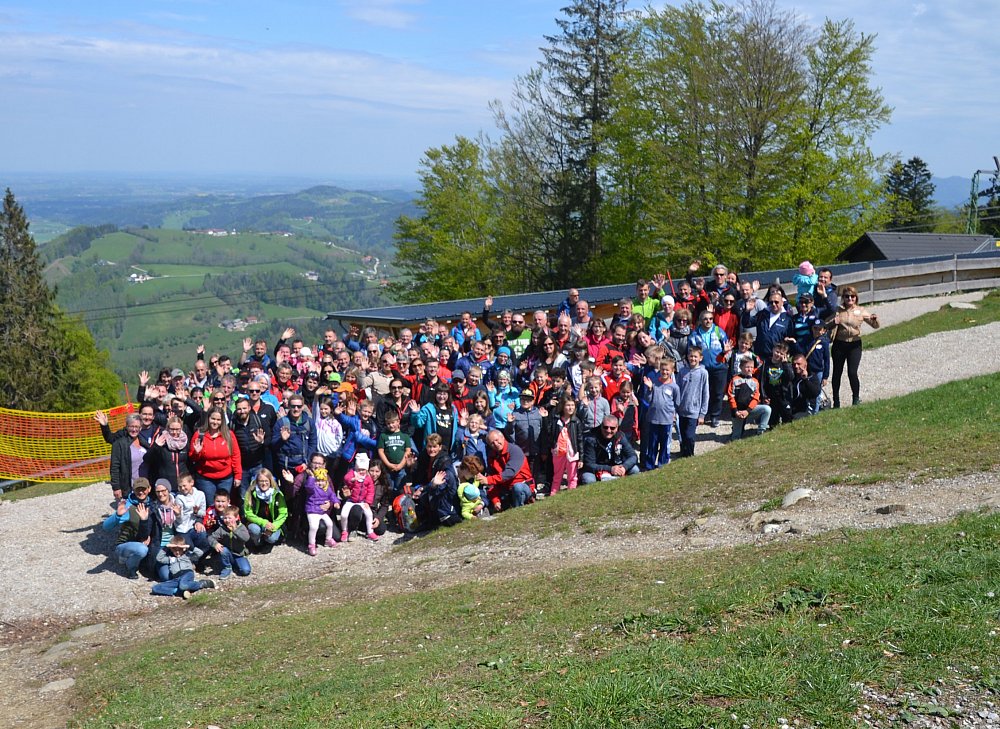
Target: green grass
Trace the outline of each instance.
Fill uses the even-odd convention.
[[[974,310],[955,309],[945,304],[937,311],[928,313],[911,320],[881,329],[864,336],[864,347],[870,349],[911,340],[936,332],[964,329],[993,322],[1000,320],[1000,290],[993,290],[980,301],[975,303],[978,308]]]
[[[550,574],[476,582],[476,565],[490,556],[481,540],[504,533],[553,534],[565,527],[606,537],[629,535],[626,519],[645,514],[709,514],[710,505],[754,501],[770,507],[789,486],[870,481],[872,472],[881,478],[926,477],[990,470],[1000,459],[1000,381],[985,376],[890,401],[827,413],[760,439],[741,442],[623,483],[589,486],[482,523],[442,530],[403,547],[416,553],[447,545],[454,555],[477,555],[462,586],[369,598],[368,579],[342,578],[267,585],[240,593],[204,593],[183,610],[193,610],[185,625],[217,615],[227,624],[157,636],[127,651],[90,656],[79,664],[76,727],[160,727],[213,724],[235,727],[325,727],[334,722],[371,727],[726,727],[775,725],[779,717],[825,727],[853,726],[861,682],[888,692],[919,689],[942,679],[995,692],[1000,685],[996,631],[1000,617],[1000,563],[996,558],[1000,515],[975,513],[941,525],[866,532],[843,530],[808,541],[713,551],[667,559],[572,566]],[[232,617],[233,598],[247,606],[247,619]],[[911,715],[934,709],[912,704]],[[976,418],[966,417],[970,403],[976,403]]]
[[[552,524],[569,524],[583,531],[596,531],[600,525],[654,514],[693,515],[707,502],[729,508],[749,502],[770,509],[790,490],[800,486],[819,488],[837,484],[857,485],[910,478],[918,480],[987,471],[1000,461],[1000,378],[989,374],[892,399],[822,413],[806,420],[782,426],[768,436],[735,442],[695,458],[675,461],[666,468],[629,478],[627,489],[615,482],[596,484],[547,499],[529,509],[514,510],[501,520],[464,524],[449,530],[439,530],[418,541],[454,549],[488,540],[504,532],[544,535]],[[404,549],[422,548],[412,541]]]
[[[88,658],[78,674],[79,727],[160,727],[214,724],[229,727],[325,727],[333,724],[379,727],[702,727],[775,726],[779,717],[827,727],[852,726],[861,682],[889,690],[933,684],[938,679],[996,687],[998,599],[987,595],[1000,579],[995,550],[1000,518],[976,514],[941,526],[834,535],[805,544],[740,549],[655,562],[620,562],[495,583],[475,583],[334,607],[308,607],[283,616],[275,606],[261,607],[246,621],[154,638],[131,651]],[[311,596],[319,603],[339,586],[329,580],[288,587],[284,599]],[[189,607],[194,610],[227,610],[227,602],[215,594]]]

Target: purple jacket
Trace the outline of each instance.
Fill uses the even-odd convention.
[[[324,504],[336,505],[340,505],[340,500],[329,478],[327,480],[327,490],[323,490],[311,474],[305,479],[304,488],[306,493],[305,514],[323,514],[328,513],[329,508],[323,508]]]

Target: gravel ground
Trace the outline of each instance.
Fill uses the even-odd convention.
[[[176,621],[178,601],[149,596],[149,582],[124,580],[119,567],[107,558],[115,540],[101,531],[100,522],[111,510],[109,485],[97,484],[62,494],[0,504],[0,682],[0,714],[13,717],[9,726],[62,726],[68,706],[43,708],[20,690],[25,680],[55,698],[72,683],[58,663],[59,657],[109,641],[101,626],[92,629],[97,638],[82,635],[49,648],[49,642],[23,641],[28,634],[54,637],[67,629],[101,619],[116,621],[138,614],[144,625],[155,624],[161,612],[165,623]],[[662,517],[635,524],[610,524],[622,537],[610,538],[600,532],[541,540],[512,536],[482,549],[509,559],[494,559],[476,569],[483,579],[564,567],[566,563],[641,557],[666,560],[675,554],[737,544],[750,544],[819,533],[841,527],[882,528],[904,523],[926,523],[950,518],[963,511],[1000,507],[1000,473],[994,472],[915,485],[907,482],[821,489],[790,509],[742,518],[720,513],[692,522]],[[414,555],[391,552],[400,538],[388,535],[375,544],[359,538],[333,549],[321,549],[316,559],[286,545],[253,559],[254,575],[227,580],[222,590],[238,595],[240,586],[298,578],[396,573],[400,580],[379,580],[383,584],[451,584],[468,579],[468,554],[441,549]],[[862,398],[876,400],[1000,370],[1000,322],[958,332],[943,333],[866,352],[861,362]],[[979,294],[898,302],[872,307],[886,325],[937,309],[948,300],[975,300]],[[699,453],[720,446],[729,433],[726,423],[699,443]],[[942,366],[937,353],[967,353]],[[894,506],[887,515],[876,513],[877,507]],[[748,503],[743,514],[756,508]],[[48,685],[59,678],[66,683]]]

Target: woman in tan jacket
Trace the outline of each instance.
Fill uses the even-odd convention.
[[[831,351],[833,367],[833,408],[840,408],[840,388],[844,367],[846,362],[852,394],[852,404],[857,405],[860,401],[860,384],[858,372],[862,352],[861,331],[862,323],[866,323],[876,330],[880,325],[877,315],[858,306],[858,292],[854,287],[844,285],[839,290],[840,304],[833,318],[834,325]]]

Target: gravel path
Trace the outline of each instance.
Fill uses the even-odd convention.
[[[48,637],[98,618],[117,621],[136,615],[148,626],[162,612],[165,621],[177,621],[179,601],[149,596],[149,582],[124,580],[118,566],[108,559],[115,538],[101,531],[99,523],[110,511],[110,486],[97,484],[62,494],[26,500],[0,502],[0,713],[16,718],[15,726],[62,726],[67,706],[40,708],[33,691],[18,699],[24,680],[37,687],[62,677],[48,695],[55,695],[70,684],[58,662],[61,656],[110,640],[95,627],[96,638],[79,637],[53,647],[23,642],[29,630]],[[484,578],[509,576],[512,570],[531,573],[589,561],[641,557],[663,559],[689,551],[815,534],[841,527],[874,528],[939,521],[969,510],[1000,507],[1000,471],[915,485],[907,482],[823,489],[791,509],[743,518],[730,514],[752,512],[754,505],[686,523],[666,515],[634,524],[607,524],[623,537],[606,537],[599,527],[594,533],[542,540],[511,536],[482,549],[511,559],[490,560],[477,570]],[[399,540],[388,535],[376,544],[360,538],[334,549],[322,549],[315,559],[294,548],[279,547],[270,555],[253,559],[254,573],[249,578],[231,578],[222,589],[236,597],[240,586],[327,575],[332,578],[393,573],[401,580],[379,580],[380,584],[451,584],[468,578],[468,554],[442,549],[395,553],[391,546]],[[1000,370],[1000,322],[961,331],[933,334],[920,339],[865,352],[861,371],[863,399],[876,400]],[[911,300],[872,307],[887,325],[936,309],[949,300],[975,301],[981,294]],[[729,427],[725,423],[712,438],[699,442],[699,453],[719,447]],[[943,368],[939,353],[971,351],[971,342],[976,356],[955,357]],[[891,513],[879,514],[875,509],[888,506]],[[761,529],[768,520],[773,521],[766,535]]]

